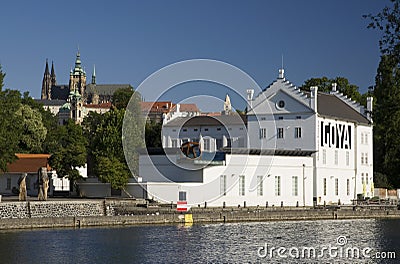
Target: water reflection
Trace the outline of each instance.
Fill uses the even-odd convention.
[[[0,249],[1,263],[189,263],[241,263],[245,262],[258,263],[314,263],[318,262],[333,263],[397,263],[396,260],[381,261],[368,259],[349,260],[344,258],[298,259],[260,258],[257,253],[260,246],[267,244],[274,247],[320,247],[324,245],[337,245],[336,239],[340,236],[345,236],[347,242],[346,246],[362,248],[369,247],[376,251],[394,251],[400,258],[400,220],[374,220],[335,220],[283,222],[244,223],[222,224],[195,224],[191,226],[139,226],[119,228],[52,229],[24,231],[0,231]]]

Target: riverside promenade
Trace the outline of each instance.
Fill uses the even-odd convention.
[[[192,207],[189,212],[183,213],[176,210],[175,205],[160,205],[148,204],[145,200],[125,199],[50,199],[46,201],[39,201],[33,200],[22,202],[7,198],[0,201],[0,229],[21,229],[67,227],[83,227],[106,226],[151,224],[183,224],[188,222],[199,223],[221,223],[234,222],[302,220],[345,219],[358,219],[377,218],[381,219],[394,218],[400,218],[400,211],[397,206],[392,205],[336,206],[330,206],[314,208],[310,207],[214,207],[207,208],[201,207]]]

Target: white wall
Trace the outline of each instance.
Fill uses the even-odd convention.
[[[143,182],[147,187],[148,197],[170,202],[171,199],[174,203],[178,200],[178,191],[187,191],[187,203],[197,206],[206,202],[210,206],[222,206],[224,201],[227,206],[244,205],[244,200],[248,206],[265,206],[266,202],[270,205],[280,206],[283,200],[284,206],[296,206],[297,201],[301,207],[303,204],[303,173],[305,185],[304,199],[306,206],[311,206],[313,202],[313,194],[312,192],[313,180],[312,174],[313,170],[312,163],[313,165],[312,157],[284,156],[226,155],[226,166],[210,166],[200,170],[203,174],[204,181],[201,183],[175,183],[162,182],[163,178],[155,179],[155,175],[146,175],[151,171],[145,168],[151,164],[140,163],[140,176],[143,177]],[[245,192],[244,196],[240,195],[239,190],[239,176],[244,174],[245,180]],[[297,176],[298,182],[297,196],[292,195],[292,176]],[[258,196],[257,187],[257,176],[263,176],[262,187],[263,185],[263,194]],[[280,195],[276,195],[275,190],[275,176],[281,176],[281,182]],[[221,191],[221,175],[226,175],[226,196]],[[170,171],[175,170],[177,174],[179,169],[171,163],[170,165]],[[185,177],[189,177],[197,171],[186,171]],[[157,157],[159,163],[162,156]],[[144,161],[143,156],[139,160]],[[163,156],[165,160],[168,157]],[[303,163],[305,166],[303,172]]]

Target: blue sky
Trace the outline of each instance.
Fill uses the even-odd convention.
[[[0,63],[7,75],[5,81],[6,88],[28,91],[35,98],[39,98],[46,57],[54,62],[58,84],[68,83],[69,71],[74,63],[76,51],[79,45],[82,62],[90,78],[95,63],[98,83],[130,83],[135,88],[152,73],[172,63],[197,58],[218,60],[234,65],[249,74],[261,87],[265,87],[276,78],[283,54],[286,79],[299,86],[310,77],[331,77],[342,76],[347,78],[364,92],[368,86],[373,85],[380,54],[378,46],[380,32],[366,28],[369,21],[362,18],[363,14],[379,12],[385,5],[389,4],[389,0],[345,0],[325,1],[313,0],[307,1],[283,0],[249,1],[51,1],[15,1],[1,3],[0,28],[2,35],[0,42]],[[196,89],[213,90],[207,83],[198,84],[193,83],[184,87],[183,92],[169,93],[165,99],[180,100]],[[143,91],[146,99],[151,100],[157,96],[150,91]],[[213,110],[210,104],[199,105],[204,110]],[[233,98],[238,108],[242,107],[237,98]],[[223,97],[224,91],[216,96]]]

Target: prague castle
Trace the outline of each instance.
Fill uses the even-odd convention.
[[[108,110],[111,106],[112,97],[115,91],[119,89],[128,88],[132,89],[131,85],[127,84],[97,84],[96,81],[95,67],[93,71],[90,84],[87,84],[87,76],[82,64],[79,50],[76,55],[74,68],[70,70],[69,84],[57,84],[54,64],[52,61],[51,70],[49,70],[48,60],[46,60],[45,70],[42,83],[41,96],[41,100],[36,100],[44,105],[45,108],[50,109],[53,113],[58,115],[60,124],[66,121],[66,119],[71,118],[76,122],[80,123],[89,111],[98,111],[103,112]]]

